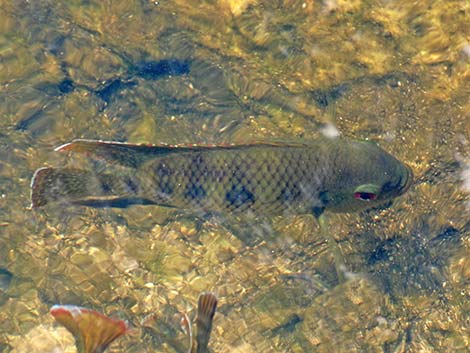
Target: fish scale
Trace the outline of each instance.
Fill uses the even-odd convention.
[[[296,204],[301,204],[305,207],[311,207],[314,203],[322,178],[315,182],[302,166],[308,167],[310,159],[308,154],[297,148],[286,149],[282,151],[271,147],[260,147],[247,150],[234,151],[230,154],[225,151],[212,151],[185,153],[172,156],[160,157],[143,165],[140,184],[148,186],[142,188],[139,197],[153,193],[156,195],[156,203],[164,203],[180,208],[200,208],[204,210],[236,212],[251,211],[257,214],[266,213],[270,214],[285,213]],[[299,184],[303,184],[309,193],[301,193]],[[152,180],[146,180],[148,175],[154,175]]]

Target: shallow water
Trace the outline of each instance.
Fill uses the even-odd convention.
[[[213,352],[466,352],[470,342],[470,221],[470,102],[470,5],[465,1],[258,1],[254,0],[184,1],[66,1],[10,1],[0,1],[0,264],[0,352],[74,352],[73,339],[54,323],[48,308],[57,303],[87,306],[126,319],[135,330],[112,345],[110,352],[185,352],[186,337],[170,319],[178,311],[193,313],[200,291],[216,291],[220,302],[210,343]],[[234,141],[241,138],[314,138],[326,127],[335,126],[343,136],[372,140],[412,167],[417,182],[389,208],[342,215],[330,215],[330,227],[347,262],[349,282],[337,283],[331,250],[322,239],[312,216],[266,219],[249,222],[234,218],[207,220],[157,207],[135,206],[127,209],[47,208],[37,211],[30,210],[29,183],[35,168],[51,165],[104,167],[86,158],[53,152],[53,147],[77,138],[168,143]]]

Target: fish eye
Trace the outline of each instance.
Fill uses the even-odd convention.
[[[369,201],[374,200],[377,198],[377,194],[369,192],[355,192],[354,195],[355,198],[359,200],[365,201]]]
[[[354,197],[359,200],[364,201],[368,201],[375,200],[379,194],[381,188],[376,184],[365,184],[358,186],[354,191]]]

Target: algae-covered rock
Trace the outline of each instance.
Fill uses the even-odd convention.
[[[379,290],[367,279],[355,278],[318,297],[309,308],[303,312],[303,321],[299,326],[298,338],[304,342],[303,347],[306,351],[325,352],[382,352],[384,347],[398,340],[400,333],[394,320],[389,318],[388,296]]]

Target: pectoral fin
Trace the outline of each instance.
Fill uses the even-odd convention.
[[[345,266],[343,256],[337,242],[331,233],[328,226],[328,222],[326,217],[324,213],[321,213],[317,218],[320,227],[320,231],[322,236],[328,243],[333,253],[335,265],[335,268],[337,275],[339,283],[344,283],[346,279],[345,274]]]

